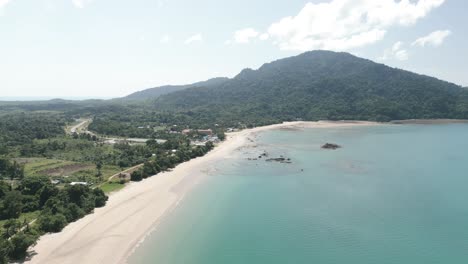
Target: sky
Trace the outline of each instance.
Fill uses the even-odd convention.
[[[394,67],[432,76],[468,87],[468,15],[468,0],[279,0],[200,0],[196,1],[178,0],[0,0],[0,98],[15,97],[109,98],[122,96],[147,88],[170,84],[185,84],[217,77],[233,77],[244,68],[258,68],[264,63],[308,51],[321,49],[346,52]]]

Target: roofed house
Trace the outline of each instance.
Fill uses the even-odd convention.
[[[190,129],[184,129],[183,131],[182,129],[182,134],[187,135],[193,131]]]
[[[76,185],[84,185],[85,186],[89,184],[86,182],[72,182],[69,184],[73,186]]]

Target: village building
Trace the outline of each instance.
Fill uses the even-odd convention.
[[[183,131],[182,129],[182,134],[187,135],[193,131],[190,129],[184,129]]]
[[[82,185],[86,186],[89,184],[86,182],[72,182],[69,184],[73,186],[76,185]]]

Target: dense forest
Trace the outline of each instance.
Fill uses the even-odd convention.
[[[214,128],[216,124],[220,127],[248,127],[294,120],[353,120],[385,121],[407,119],[428,119],[441,118],[464,119],[468,118],[468,90],[448,82],[375,63],[369,60],[359,58],[347,53],[340,53],[325,51],[314,51],[265,64],[257,70],[246,69],[232,79],[218,78],[185,86],[170,86],[178,88],[172,90],[165,87],[153,88],[141,91],[120,99],[75,101],[57,100],[30,103],[20,102],[0,102],[0,114],[14,111],[50,113],[62,113],[65,121],[87,115],[95,120],[90,126],[90,130],[106,135],[116,135],[128,137],[152,137],[154,132],[143,127],[171,126],[197,128]],[[40,129],[46,133],[51,131]]]
[[[242,122],[255,125],[296,119],[309,120],[327,119],[332,120],[352,119],[361,120],[386,121],[404,119],[421,119],[444,118],[463,119],[468,118],[468,91],[456,85],[433,78],[389,67],[345,53],[339,53],[324,51],[314,51],[266,64],[257,70],[246,69],[234,78],[212,87],[197,87],[164,95],[155,100],[154,108],[161,111],[171,111],[191,115],[197,119],[232,125]]]
[[[63,116],[53,113],[23,113],[25,112],[17,114],[10,114],[2,115],[0,119],[0,155],[6,152],[8,148],[27,143],[31,143],[35,139],[44,139],[58,136],[66,134],[63,128],[65,125],[66,121]]]
[[[189,128],[202,129],[209,128],[250,127],[295,120],[361,120],[384,121],[407,119],[432,119],[439,118],[468,119],[468,90],[448,82],[375,63],[369,60],[359,58],[347,53],[340,53],[325,51],[314,51],[265,64],[257,70],[246,69],[232,79],[218,78],[190,85],[153,88],[141,91],[123,98],[104,101],[100,100],[74,101],[56,100],[31,104],[17,102],[0,103],[0,113],[14,110],[30,112],[55,112],[62,113],[63,121],[86,115],[94,119],[88,129],[103,135],[139,138],[157,138],[162,136],[156,127],[178,129]],[[46,134],[54,131],[40,129]]]

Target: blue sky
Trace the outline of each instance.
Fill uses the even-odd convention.
[[[0,0],[0,97],[21,96],[26,97],[116,97],[147,88],[167,84],[184,84],[220,76],[233,77],[245,67],[257,68],[266,62],[316,49],[344,51],[388,65],[430,75],[468,87],[468,51],[467,16],[468,2],[461,0],[348,0],[303,1],[239,0],[234,1],[202,0],[195,1],[179,0]]]

